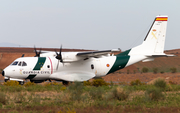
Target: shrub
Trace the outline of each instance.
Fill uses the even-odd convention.
[[[40,95],[35,95],[32,99],[32,101],[34,104],[38,104],[39,105],[41,101],[41,99]]]
[[[97,87],[100,86],[106,85],[104,86],[110,85],[103,80],[105,79],[95,79],[92,81],[92,85]]]
[[[67,87],[63,86],[59,89],[62,91],[66,90],[66,88]]]
[[[143,83],[138,79],[135,80],[130,82],[131,87],[132,86],[137,85],[144,85],[144,83]]]
[[[165,98],[162,92],[159,88],[155,87],[153,87],[148,89],[147,89],[145,93],[145,100],[148,101],[157,101],[161,100]]]
[[[70,91],[71,98],[73,101],[77,101],[75,100],[80,101],[81,100],[81,96],[83,92],[83,86],[84,88],[83,83],[79,82],[75,82],[71,84],[68,86],[68,91]]]
[[[5,97],[7,96],[2,92],[0,92],[0,103],[5,105],[7,103],[7,99]]]
[[[102,99],[102,95],[104,94],[104,91],[102,87],[98,87],[96,88],[91,88],[89,91],[89,95],[90,95],[92,99],[98,99],[98,100]]]
[[[68,107],[68,110],[65,110],[61,111],[61,110],[57,112],[60,113],[75,113],[77,112],[73,109],[69,109]]]
[[[158,71],[158,68],[153,68],[153,72],[155,75]]]
[[[117,99],[121,101],[124,100],[126,100],[128,98],[129,94],[130,93],[126,91],[121,87],[116,87],[118,88],[114,88],[112,91],[112,97],[113,99]]]
[[[170,68],[171,73],[176,73],[177,71],[178,70],[174,67],[172,68]]]
[[[133,70],[133,73],[136,74],[136,70]]]
[[[21,93],[16,93],[14,98],[14,102],[17,103],[21,103],[25,101],[26,99],[24,97],[25,94]]]
[[[162,74],[165,72],[163,71],[159,72]]]
[[[169,84],[174,85],[178,84],[176,83],[178,82],[169,81]]]
[[[83,82],[84,86],[91,86],[93,84],[89,81],[85,81]]]
[[[56,82],[52,82],[52,85],[60,85],[60,83]]]
[[[31,81],[27,82],[23,85],[26,87],[37,85],[33,82],[29,82]]]
[[[109,85],[112,86],[114,85],[113,81],[111,81]]]
[[[120,82],[117,84],[122,85],[128,85],[128,83],[126,82]]]
[[[146,73],[150,70],[146,67],[143,67],[142,69],[142,73]]]
[[[0,69],[0,73],[2,73],[3,69]]]
[[[19,86],[19,82],[17,81],[12,81],[8,80],[10,81],[4,82],[5,87],[6,86]]]
[[[154,83],[155,86],[159,88],[164,89],[166,88],[166,83],[164,79],[158,78],[160,79],[157,79]]]
[[[43,85],[46,87],[48,87],[52,85],[52,83],[50,82],[45,82]]]
[[[130,74],[130,70],[128,68],[127,73],[128,74]]]

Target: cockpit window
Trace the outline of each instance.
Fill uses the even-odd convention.
[[[16,61],[11,64],[13,65],[17,65],[18,63],[18,61]]]
[[[26,62],[23,61],[22,66],[27,66]]]
[[[14,65],[23,66],[27,66],[27,63],[23,61],[16,61],[11,64],[11,65],[16,66]]]
[[[19,62],[18,66],[21,66],[22,62]]]

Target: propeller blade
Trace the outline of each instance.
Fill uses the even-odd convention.
[[[21,57],[24,57],[24,55],[23,53]]]
[[[60,50],[60,51],[59,55],[60,53],[60,62],[63,62],[62,57],[62,53],[61,55],[62,49],[62,44]]]
[[[59,61],[63,63],[62,54],[61,55],[62,51],[62,44],[59,51],[59,55],[56,51],[57,50],[55,50],[57,57],[56,55],[56,59],[61,60]]]
[[[56,67],[56,70],[58,70],[59,64],[59,59]]]
[[[34,45],[34,50],[36,55],[33,57],[40,57],[41,51],[41,47],[39,52],[37,52],[37,51],[35,46]]]
[[[34,45],[34,50],[36,55],[34,56],[36,57],[38,53],[37,52],[36,47]]]

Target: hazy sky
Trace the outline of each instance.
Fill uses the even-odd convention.
[[[0,43],[12,43],[25,46],[32,47],[36,44],[36,47],[58,47],[62,44],[64,48],[92,49],[97,50],[103,50],[110,49],[121,48],[123,51],[138,45],[142,43],[156,15],[168,15],[168,22],[166,39],[165,50],[174,49],[180,48],[180,0],[0,0]]]

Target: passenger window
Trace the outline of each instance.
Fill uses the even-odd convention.
[[[22,62],[19,62],[18,66],[21,66]]]
[[[48,66],[47,64],[47,68],[50,68],[49,64]]]
[[[16,61],[11,64],[13,65],[17,65],[18,63],[18,61]]]
[[[22,66],[27,66],[26,62],[23,61]]]
[[[91,65],[91,69],[94,69],[94,65],[92,63]]]

